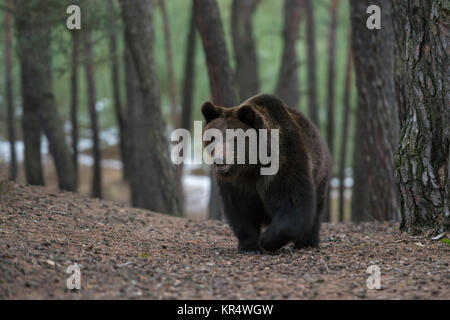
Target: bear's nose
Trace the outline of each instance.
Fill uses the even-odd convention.
[[[215,155],[217,156],[214,156],[213,160],[215,164],[224,164],[225,162],[223,156],[219,155]]]

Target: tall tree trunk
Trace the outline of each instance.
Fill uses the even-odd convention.
[[[397,179],[401,197],[401,214],[402,218],[401,229],[415,234],[432,232],[437,233],[450,231],[450,212],[449,208],[450,198],[450,115],[449,98],[450,94],[449,83],[449,51],[448,8],[443,1],[433,0],[420,2],[407,0],[391,1],[396,14],[393,18],[396,35],[396,87],[405,90],[398,93],[402,98],[400,108],[404,114],[405,121],[402,122],[402,136],[396,157]]]
[[[305,10],[307,21],[306,19],[307,47],[308,75],[308,86],[309,84],[308,92],[309,114],[310,119],[319,127],[318,112],[317,90],[316,86],[317,84],[316,77],[316,60],[315,25],[314,12],[313,7],[312,0],[304,0]]]
[[[125,41],[125,53],[124,58],[125,72],[126,94],[126,124],[125,138],[127,139],[126,149],[128,157],[129,171],[129,175],[128,180],[130,184],[131,192],[131,202],[134,207],[144,207],[143,200],[147,195],[146,191],[141,186],[142,182],[139,180],[144,177],[139,174],[141,169],[140,166],[146,164],[142,161],[139,161],[138,155],[139,157],[146,153],[141,151],[143,136],[139,135],[140,126],[139,125],[142,118],[141,116],[144,109],[143,104],[143,100],[139,82],[130,50]]]
[[[21,68],[21,88],[23,109],[22,122],[22,126],[24,145],[24,161],[26,181],[32,185],[44,185],[44,180],[42,163],[41,158],[41,136],[42,130],[40,118],[39,103],[37,95],[34,88],[34,75],[32,71],[33,61],[32,56],[26,53],[29,48],[29,39],[32,38],[31,28],[29,21],[31,12],[28,6],[31,4],[23,0],[15,3],[16,14],[15,19],[18,42],[18,51]]]
[[[345,76],[344,93],[343,104],[342,127],[341,144],[340,151],[339,174],[339,179],[340,183],[339,188],[339,221],[344,222],[345,200],[344,196],[345,188],[345,172],[347,156],[348,133],[349,129],[350,103],[351,85],[352,58],[351,43],[351,35],[349,35],[348,40],[349,44],[348,49]]]
[[[71,101],[70,105],[71,123],[72,149],[73,162],[76,180],[76,184],[78,187],[78,153],[79,155],[78,146],[79,133],[78,114],[79,105],[78,100],[78,77],[79,55],[79,34],[76,30],[72,32],[72,54],[71,77]]]
[[[182,101],[181,127],[185,129],[190,130],[191,128],[193,104],[193,96],[195,88],[195,70],[196,34],[195,13],[195,9],[193,4],[189,24],[189,29],[187,38],[186,49],[184,72],[183,92]]]
[[[9,179],[15,181],[17,177],[17,164],[15,142],[15,119],[13,99],[13,85],[12,72],[11,49],[10,42],[11,44],[11,13],[7,8],[4,12],[4,45],[5,67],[5,84],[7,112],[8,133],[8,137],[10,146],[10,162]],[[6,0],[4,5],[8,8],[11,8],[10,4],[10,0]]]
[[[387,220],[398,219],[398,198],[397,189],[395,185],[393,156],[397,145],[399,126],[393,80],[393,32],[390,17],[390,8],[388,0],[351,0],[352,44],[358,92],[358,120],[365,125],[362,146],[362,150],[357,143],[354,151],[363,153],[366,161],[364,171],[355,171],[355,176],[363,176],[363,178],[355,180],[354,189],[358,190],[360,186],[355,183],[363,179],[367,180],[368,201],[366,210],[368,214],[377,220]],[[366,27],[367,9],[372,3],[381,7],[383,26],[380,30],[371,30]]]
[[[109,37],[109,41],[111,62],[112,86],[113,95],[114,99],[114,109],[116,121],[119,130],[119,149],[123,166],[123,178],[125,181],[128,180],[129,174],[129,169],[127,163],[128,159],[126,151],[125,126],[125,122],[122,109],[120,84],[119,67],[119,61],[117,43],[117,38],[116,36],[118,29],[115,21],[112,21],[111,32]],[[115,11],[114,3],[113,0],[108,0],[108,5],[111,12]]]
[[[235,77],[239,93],[239,97],[241,101],[248,99],[258,93],[259,89],[259,79],[258,62],[255,43],[253,33],[252,21],[255,10],[260,0],[233,0],[232,6],[231,23],[231,29],[234,53],[236,62]]]
[[[182,97],[182,106],[180,123],[180,127],[190,131],[191,127],[193,106],[193,99],[195,87],[195,63],[196,41],[195,9],[193,3],[192,6],[188,29],[188,34],[186,40],[186,50],[184,72],[184,77]],[[183,209],[184,207],[185,201],[182,184],[183,163],[177,166],[177,180],[179,184],[179,188],[180,196],[183,202]]]
[[[327,102],[327,124],[326,137],[331,156],[334,157],[334,124],[335,118],[334,114],[335,92],[335,67],[336,45],[336,38],[337,16],[339,5],[339,0],[332,0],[330,11],[330,18],[328,52],[327,93],[328,91]],[[331,188],[328,188],[327,195],[326,208],[323,215],[323,221],[331,221]]]
[[[56,104],[52,90],[51,45],[51,21],[49,21],[49,13],[42,8],[42,4],[38,1],[27,1],[26,3],[21,1],[15,4],[21,7],[18,28],[20,41],[24,40],[19,46],[20,55],[22,63],[23,74],[25,83],[22,88],[24,97],[24,105],[28,103],[36,105],[40,116],[38,121],[40,120],[49,143],[49,148],[53,158],[57,173],[59,188],[63,190],[76,191],[76,180],[70,151],[66,143],[62,124],[59,118]]]
[[[133,157],[142,165],[142,171],[133,173],[142,176],[141,188],[145,195],[139,198],[139,206],[145,208],[174,215],[182,215],[182,208],[178,196],[175,175],[175,169],[170,160],[166,132],[166,126],[162,115],[159,92],[153,55],[154,38],[153,21],[153,8],[151,2],[143,0],[129,1],[121,0],[122,17],[125,27],[125,34],[126,44],[129,48],[140,85],[140,90],[143,100],[142,108],[138,113],[143,112],[140,121],[136,124],[143,142]]]
[[[368,163],[364,149],[364,141],[369,135],[368,129],[365,124],[366,118],[363,108],[359,108],[359,104],[356,112],[353,159],[353,181],[351,207],[351,222],[360,222],[371,221],[375,218],[368,214],[368,206],[369,190],[367,178],[366,176]]]
[[[218,105],[229,107],[236,105],[236,97],[233,88],[233,77],[229,61],[222,24],[220,18],[220,14],[219,9],[215,0],[194,0],[196,23],[198,29],[201,36],[206,59],[213,102]],[[211,191],[209,207],[209,219],[220,219],[222,215],[223,210],[215,175],[211,173]]]
[[[298,107],[300,95],[299,86],[299,78],[298,71],[299,63],[297,57],[296,45],[299,31],[300,20],[302,12],[302,0],[285,0],[284,5],[283,49],[282,61],[279,72],[276,90],[276,95],[277,95],[286,102],[286,104],[294,108]]]
[[[167,11],[166,4],[165,0],[158,0],[159,6],[161,10],[162,17],[163,23],[163,29],[165,42],[166,60],[168,70],[170,95],[169,96],[171,104],[172,122],[174,128],[179,128],[180,124],[180,116],[179,112],[178,103],[176,83],[176,79],[174,69],[173,53],[171,41],[171,36],[169,19]],[[177,185],[178,199],[180,199],[180,205],[183,206],[182,168],[181,164],[175,167],[176,183]]]
[[[84,63],[85,69],[88,103],[89,113],[91,125],[92,137],[93,144],[92,153],[94,160],[92,183],[91,196],[95,198],[102,198],[101,157],[98,120],[96,108],[96,104],[97,100],[96,95],[94,55],[90,31],[84,31],[84,49],[85,59]]]
[[[170,96],[171,108],[173,127],[178,129],[179,125],[179,116],[177,100],[176,80],[175,77],[173,57],[171,41],[171,36],[169,20],[166,7],[165,0],[158,0],[159,6],[161,10],[163,24],[164,40],[165,38],[166,59],[168,71],[169,82]]]

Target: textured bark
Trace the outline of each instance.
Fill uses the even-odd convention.
[[[368,213],[369,193],[369,188],[367,179],[365,175],[368,166],[364,149],[364,140],[369,134],[368,129],[365,124],[366,116],[363,109],[358,107],[356,113],[356,119],[354,141],[353,166],[353,182],[351,206],[351,222],[359,222],[372,221],[374,218]]]
[[[183,90],[182,103],[181,126],[183,128],[190,130],[191,128],[193,104],[193,99],[195,87],[195,58],[196,38],[195,9],[193,4],[192,9],[189,25],[189,29],[187,38],[186,49],[184,72]]]
[[[192,5],[191,14],[188,27],[188,32],[186,40],[186,50],[184,72],[182,99],[182,106],[180,123],[180,127],[189,130],[191,130],[193,105],[193,101],[195,86],[195,69],[196,37],[195,9],[193,3]],[[182,182],[183,164],[179,164],[176,169],[178,187],[180,195],[180,199],[182,199],[184,209],[184,195],[182,187]]]
[[[50,14],[44,9],[39,1],[20,1],[15,4],[19,7],[18,15],[19,51],[22,68],[22,92],[24,104],[24,109],[32,108],[39,113],[39,121],[34,114],[32,120],[41,122],[49,144],[49,148],[53,158],[57,173],[59,188],[63,190],[75,191],[76,187],[76,180],[70,151],[66,143],[62,124],[59,118],[56,104],[52,90],[51,54],[51,20],[49,20]],[[28,123],[31,119],[27,118],[24,124],[24,129],[29,130],[25,127],[29,125],[36,129],[37,125]],[[26,104],[33,105],[25,107]],[[37,129],[33,134],[37,134]]]
[[[169,85],[170,95],[169,95],[171,106],[172,120],[174,128],[178,128],[180,120],[179,119],[179,114],[177,98],[177,94],[175,74],[174,69],[173,54],[171,42],[171,36],[169,20],[166,7],[165,0],[158,0],[159,5],[161,12],[163,23],[163,28],[165,44],[166,62],[168,70]]]
[[[352,69],[352,57],[350,36],[348,37],[349,45],[345,73],[345,79],[343,105],[342,126],[341,145],[340,150],[339,173],[339,179],[340,183],[339,188],[339,221],[344,221],[345,198],[344,199],[345,186],[344,182],[345,178],[345,169],[347,157],[348,134],[349,128],[350,106],[351,83]]]
[[[406,81],[398,81],[400,77],[404,77],[404,72],[408,67],[406,64],[406,58],[401,58],[405,53],[405,47],[406,41],[409,36],[409,32],[410,26],[407,24],[406,15],[403,1],[395,2],[390,1],[391,9],[392,23],[395,35],[394,48],[395,61],[394,65],[395,85],[395,91],[397,102],[400,127],[402,128],[406,120],[405,100],[406,88],[405,89]]]
[[[396,88],[402,91],[398,92],[402,117],[402,135],[396,157],[397,179],[401,197],[401,212],[402,218],[401,229],[415,234],[432,232],[437,233],[450,230],[449,190],[450,162],[449,154],[450,150],[449,61],[449,50],[448,9],[442,1],[419,1],[402,0],[400,1],[391,1],[395,14],[393,18],[396,34]]]
[[[125,122],[122,109],[119,69],[119,56],[117,42],[117,36],[116,36],[118,29],[115,21],[112,21],[111,29],[109,39],[110,52],[111,66],[112,83],[112,88],[114,103],[114,110],[116,121],[118,128],[119,139],[119,144],[121,159],[123,166],[123,179],[128,181],[129,174],[129,170],[128,159],[125,146],[127,142],[125,138]],[[113,0],[108,0],[108,5],[111,12],[115,11],[114,3]]]
[[[98,119],[96,108],[97,99],[96,95],[95,72],[94,55],[90,31],[84,31],[84,49],[85,59],[84,63],[85,69],[87,92],[89,113],[93,144],[92,153],[94,160],[93,172],[92,179],[91,196],[95,198],[102,198],[102,188],[101,165],[101,156],[99,132]]]
[[[30,28],[28,24],[29,13],[25,0],[15,3],[16,14],[15,19],[18,42],[18,51],[21,68],[21,89],[23,109],[22,122],[22,126],[24,146],[24,162],[26,181],[32,185],[44,185],[43,169],[41,159],[41,135],[42,131],[39,111],[38,98],[33,88],[34,76],[32,72],[32,56],[25,54],[28,48],[28,43],[31,36],[30,32]]]
[[[259,83],[258,60],[253,33],[252,21],[255,10],[260,0],[233,0],[232,6],[231,23],[231,30],[234,53],[236,63],[235,74],[235,78],[239,94],[239,99],[242,101],[247,99],[253,96],[259,92]]]
[[[339,5],[339,0],[333,0],[330,9],[330,20],[328,46],[328,61],[327,84],[327,124],[326,137],[331,156],[334,157],[334,126],[335,118],[334,114],[335,92],[335,67],[336,45],[336,36],[337,16]],[[328,188],[327,195],[326,207],[323,214],[323,221],[331,221],[331,188]]]
[[[316,78],[316,60],[315,27],[314,11],[313,9],[312,0],[304,0],[306,18],[307,38],[307,50],[308,72],[308,92],[309,114],[310,119],[317,125],[319,125],[318,112],[317,89],[316,87],[317,83]]]
[[[11,49],[11,14],[9,10],[4,10],[4,46],[5,68],[5,91],[7,110],[7,118],[8,136],[10,148],[9,178],[10,180],[15,181],[17,177],[17,160],[15,144],[16,139],[15,136],[15,119],[13,97],[13,85],[12,72]],[[6,0],[5,4],[9,9],[10,5],[10,1]]]
[[[153,54],[154,39],[153,20],[153,8],[151,2],[142,0],[130,1],[124,0],[120,1],[122,11],[122,17],[125,27],[125,40],[131,54],[132,60],[139,82],[139,87],[142,98],[142,108],[135,111],[141,117],[137,123],[130,123],[130,127],[136,125],[136,129],[143,143],[135,142],[136,149],[133,158],[135,163],[139,164],[141,170],[132,173],[141,176],[139,189],[134,188],[133,192],[140,192],[136,198],[137,206],[160,212],[176,215],[182,215],[182,208],[178,196],[175,175],[175,169],[170,160],[168,144],[166,136],[166,126],[161,111],[159,91]]]
[[[143,137],[139,135],[139,131],[140,127],[138,125],[141,119],[140,115],[143,109],[143,99],[133,60],[128,46],[125,41],[125,50],[124,58],[126,93],[126,115],[124,118],[126,125],[125,137],[128,142],[126,145],[127,158],[128,158],[129,173],[128,180],[130,184],[131,192],[131,201],[133,206],[136,207],[143,206],[142,202],[146,195],[144,190],[142,189],[140,180],[142,177],[139,173],[141,169],[139,166],[144,163],[139,161],[138,155],[143,155],[138,149],[142,144]]]
[[[226,107],[231,107],[236,105],[236,97],[233,88],[233,78],[228,56],[223,29],[220,17],[219,9],[215,0],[194,0],[196,23],[198,29],[201,36],[206,59],[213,102],[218,105]],[[211,191],[209,207],[209,219],[220,219],[223,214],[222,201],[220,197],[215,175],[211,173]]]
[[[299,78],[298,71],[299,63],[297,57],[296,45],[299,31],[300,20],[302,12],[302,0],[285,0],[284,7],[283,49],[282,60],[278,77],[278,81],[276,89],[276,94],[290,106],[294,108],[298,107],[300,95],[299,86]]]
[[[72,53],[71,76],[70,82],[71,88],[71,100],[70,104],[71,124],[72,150],[72,156],[76,180],[76,185],[78,185],[78,153],[79,155],[78,146],[79,132],[78,115],[79,103],[78,96],[79,92],[78,87],[78,78],[79,56],[79,47],[80,37],[78,31],[72,31]]]
[[[166,62],[168,71],[169,85],[169,89],[170,93],[169,95],[171,107],[172,120],[172,124],[173,128],[179,128],[180,124],[180,114],[178,104],[177,92],[176,83],[176,79],[174,69],[173,53],[171,41],[171,36],[169,19],[166,6],[165,0],[160,0],[158,1],[161,12],[163,23],[163,29],[165,44]],[[178,198],[180,200],[180,204],[183,208],[183,197],[182,174],[182,166],[178,164],[175,168],[175,172],[177,188]]]
[[[236,96],[233,87],[233,78],[231,69],[229,64],[229,60],[222,24],[220,18],[219,9],[215,0],[194,0],[196,15],[195,13],[197,27],[201,35],[203,45],[205,53],[213,102],[224,107],[233,107],[236,103]]]
[[[362,153],[365,159],[365,165],[360,167],[363,171],[354,170],[355,180],[354,191],[361,187],[356,183],[367,179],[367,207],[358,209],[363,211],[376,220],[399,220],[398,194],[395,182],[395,172],[393,158],[398,141],[399,123],[393,81],[393,33],[390,16],[390,6],[388,0],[351,0],[352,45],[358,94],[358,121],[364,124],[363,132],[357,132],[357,139],[362,139],[355,144],[355,152]],[[381,8],[382,18],[382,30],[371,30],[366,28],[367,6],[375,4]],[[354,195],[354,201],[361,201]]]

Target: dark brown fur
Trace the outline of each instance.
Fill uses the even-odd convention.
[[[272,251],[277,250],[292,240],[296,248],[319,245],[320,214],[323,208],[331,169],[331,160],[327,146],[315,125],[301,113],[287,106],[277,97],[270,95],[258,95],[233,108],[224,108],[215,106],[208,102],[201,109],[207,121],[204,129],[217,128],[224,133],[226,129],[248,128],[261,129],[279,129],[279,152],[280,158],[278,174],[271,176],[262,176],[259,171],[260,165],[234,164],[229,171],[223,174],[218,172],[216,174],[224,203],[225,213],[239,241],[239,249],[245,251],[262,249]],[[265,224],[270,225],[261,235],[261,227]]]

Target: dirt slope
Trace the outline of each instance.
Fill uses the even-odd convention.
[[[75,194],[52,192],[45,188],[2,184],[0,191],[0,299],[103,299],[107,298],[120,299],[137,298],[162,299],[387,299],[423,298],[428,299],[450,299],[450,246],[440,242],[422,238],[413,238],[398,231],[396,225],[375,223],[359,225],[341,224],[323,225],[321,249],[295,251],[286,247],[276,254],[239,254],[236,249],[236,242],[229,227],[220,222],[198,222],[125,207],[114,203],[89,199]],[[81,290],[72,291],[66,288],[66,268],[75,262],[81,266]],[[381,270],[381,290],[370,290],[366,288],[367,266],[377,264]]]

